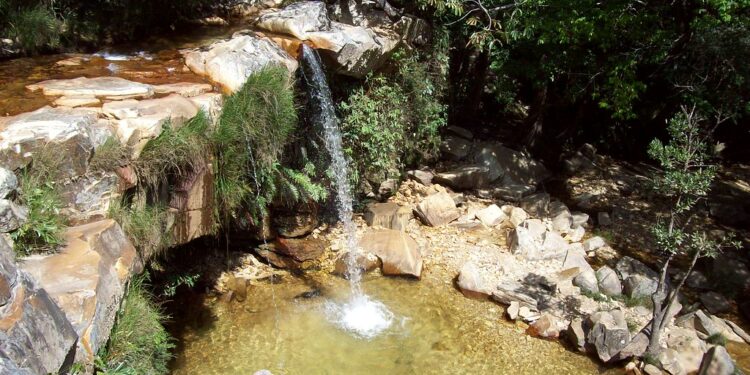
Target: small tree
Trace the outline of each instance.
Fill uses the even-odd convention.
[[[689,226],[692,216],[692,209],[698,201],[707,195],[717,170],[716,166],[710,164],[708,134],[701,127],[705,120],[695,110],[684,107],[669,123],[668,130],[671,139],[667,145],[656,139],[650,145],[648,154],[659,163],[663,172],[655,176],[653,183],[656,192],[670,200],[670,211],[667,220],[657,223],[653,230],[659,251],[664,258],[659,277],[657,291],[652,295],[653,307],[653,318],[651,322],[651,332],[647,354],[652,356],[658,354],[660,347],[659,343],[661,334],[669,322],[670,312],[683,285],[692,272],[698,259],[702,257],[715,257],[726,246],[739,246],[731,234],[720,238],[712,238],[705,231]],[[667,284],[667,275],[671,263],[677,256],[686,256],[690,258],[690,264],[684,276],[676,286],[669,291]]]

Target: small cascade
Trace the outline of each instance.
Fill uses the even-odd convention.
[[[362,271],[356,261],[360,250],[356,236],[356,227],[352,219],[353,211],[352,205],[353,201],[349,181],[349,166],[343,151],[341,132],[339,128],[334,105],[321,60],[317,52],[307,45],[302,44],[300,58],[302,62],[308,97],[315,109],[311,115],[313,123],[323,129],[326,149],[330,153],[336,197],[336,203],[338,218],[343,225],[348,253],[347,265],[352,294],[349,302],[341,304],[329,303],[326,309],[332,321],[340,327],[366,339],[371,339],[387,329],[393,321],[393,315],[382,303],[372,300],[364,294],[361,284]]]

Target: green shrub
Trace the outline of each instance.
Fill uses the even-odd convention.
[[[213,138],[216,153],[214,159],[216,207],[220,222],[225,223],[237,215],[242,208],[248,209],[256,221],[265,215],[269,204],[276,200],[300,201],[304,199],[321,200],[327,195],[323,188],[312,181],[306,170],[298,171],[281,165],[283,149],[293,141],[292,136],[297,126],[297,115],[292,87],[286,69],[274,66],[266,68],[250,76],[240,90],[227,98]]]
[[[33,1],[22,3],[15,1],[0,1],[0,37],[7,37],[18,42],[23,52],[36,55],[41,49],[58,47],[60,43],[60,37],[63,30],[63,23],[56,15],[52,5],[45,2]]]
[[[15,251],[20,255],[27,255],[38,252],[50,251],[64,242],[62,235],[66,226],[66,221],[60,213],[62,202],[57,187],[53,182],[59,166],[59,160],[56,159],[51,150],[45,148],[36,152],[32,164],[21,173],[20,183],[21,191],[18,197],[18,203],[28,209],[27,220],[20,228],[10,234],[14,241]]]
[[[167,318],[162,311],[160,307],[153,302],[153,298],[144,285],[145,276],[132,278],[127,293],[110,336],[108,344],[103,352],[99,353],[99,359],[97,363],[97,374],[140,374],[147,375],[168,373],[168,363],[171,358],[170,350],[174,347],[173,340],[162,325]]]
[[[171,238],[167,229],[167,212],[165,208],[161,206],[157,206],[147,205],[143,203],[139,204],[123,205],[119,200],[114,202],[110,205],[109,216],[120,224],[141,256],[145,260],[149,260],[166,249],[170,242]]]

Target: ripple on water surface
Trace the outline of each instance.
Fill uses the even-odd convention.
[[[199,306],[182,306],[183,315],[176,310],[174,326],[181,330],[175,334],[180,342],[172,368],[174,374],[251,374],[260,369],[267,369],[276,374],[576,374],[593,374],[603,372],[590,358],[566,350],[559,343],[531,338],[524,335],[522,330],[502,321],[502,309],[491,303],[466,299],[453,289],[452,284],[428,279],[416,281],[368,276],[363,285],[369,299],[351,301],[348,282],[335,278],[320,275],[312,280],[290,279],[276,285],[250,286],[246,301],[229,303],[209,301]],[[293,298],[309,289],[311,284],[323,288],[322,296],[311,299]],[[278,312],[274,307],[272,291],[275,295]]]

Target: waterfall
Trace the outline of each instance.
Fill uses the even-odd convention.
[[[342,328],[364,339],[372,339],[390,327],[394,318],[393,314],[380,302],[372,300],[364,294],[361,284],[362,271],[358,263],[360,250],[356,236],[356,227],[352,218],[353,212],[349,176],[349,166],[343,151],[341,132],[339,128],[334,105],[321,60],[317,52],[303,43],[301,50],[301,57],[308,96],[313,110],[311,115],[313,123],[323,130],[326,149],[330,153],[332,174],[336,195],[336,204],[338,217],[343,227],[348,255],[346,260],[352,295],[349,301],[341,304],[329,303],[326,307],[333,322]]]

